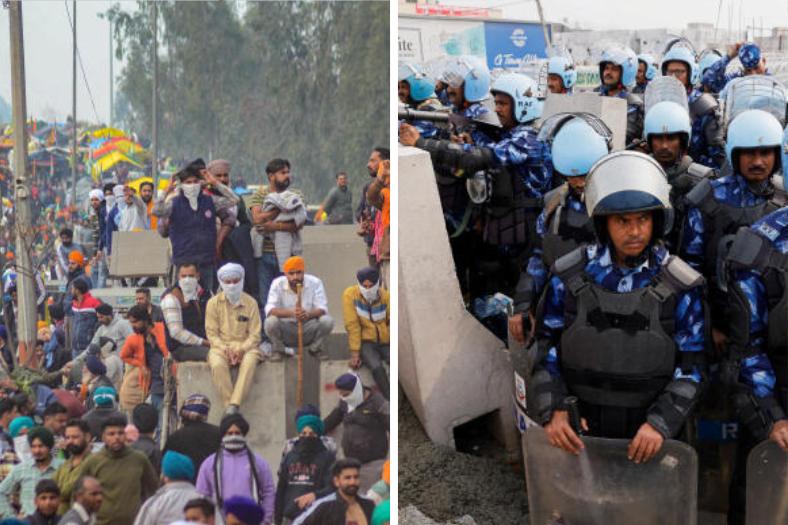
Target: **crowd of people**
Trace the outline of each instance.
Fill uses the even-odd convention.
[[[32,356],[17,355],[16,321],[20,307],[13,261],[4,274],[5,313],[0,333],[0,523],[132,525],[184,523],[269,524],[389,523],[389,254],[389,150],[381,147],[372,151],[366,168],[370,177],[355,211],[347,189],[347,173],[337,178],[337,188],[322,205],[330,224],[355,223],[370,260],[339,297],[328,297],[321,277],[307,272],[310,261],[304,259],[301,233],[307,221],[307,206],[301,193],[290,188],[290,161],[278,157],[265,166],[267,181],[246,201],[229,188],[231,163],[222,160],[185,162],[161,192],[145,181],[136,191],[128,179],[90,190],[84,227],[90,235],[83,243],[70,223],[60,223],[51,257],[36,253],[63,286],[52,294],[40,283],[36,348]],[[335,325],[327,304],[341,300],[349,354],[348,371],[336,378],[337,407],[325,416],[310,403],[298,407],[293,423],[297,432],[283,446],[280,465],[270,465],[247,438],[258,427],[282,422],[248,420],[241,408],[256,403],[250,395],[257,367],[305,356],[326,359],[324,346]],[[169,242],[173,266],[171,282],[157,299],[150,291],[161,283],[157,276],[121,280],[107,273],[115,244],[123,239],[117,232],[136,232],[154,230]],[[214,384],[179,400],[175,386],[179,362],[205,362]],[[136,304],[121,312],[92,291],[112,286],[128,288]],[[212,401],[222,416],[217,425],[208,421]],[[358,370],[367,367],[374,383],[365,385]],[[341,427],[341,441],[331,436]]]
[[[399,71],[399,101],[416,112],[401,111],[398,142],[430,153],[458,277],[469,308],[501,336],[525,344],[524,368],[517,369],[517,401],[555,446],[577,455],[584,446],[580,434],[630,440],[627,457],[638,464],[653,459],[667,439],[683,439],[696,446],[706,446],[689,432],[711,386],[720,384],[727,396],[727,416],[738,421],[738,448],[729,495],[728,523],[744,523],[747,454],[760,440],[771,440],[788,453],[785,281],[788,225],[783,178],[787,142],[785,89],[768,71],[760,48],[750,41],[732,44],[726,54],[704,51],[700,57],[690,43],[680,38],[670,43],[661,58],[636,54],[624,45],[609,45],[600,56],[597,95],[624,99],[626,110],[626,150],[613,151],[614,137],[602,115],[566,111],[543,117],[543,90],[560,103],[572,96],[577,72],[568,53],[547,59],[545,84],[518,71],[492,76],[483,62],[473,57],[452,57],[436,75],[422,64],[402,64]],[[452,115],[445,126],[437,116],[442,112]],[[737,57],[742,70],[728,72]]]

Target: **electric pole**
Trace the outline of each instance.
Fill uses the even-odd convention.
[[[154,195],[158,192],[159,186],[158,163],[158,56],[157,9],[157,2],[154,0],[152,3],[153,33],[153,46],[152,50],[153,70],[152,116],[152,169],[151,174],[154,186]]]
[[[540,21],[543,31],[545,42],[545,47],[551,47],[551,42],[547,27],[544,18],[543,11],[541,3],[541,0],[536,0],[536,4]]]
[[[111,17],[109,20],[109,53],[110,51],[109,64],[110,86],[109,97],[110,108],[109,115],[109,126],[112,127],[114,122],[114,79],[113,64],[114,60],[113,43],[113,31],[112,33],[113,23]]]
[[[73,7],[72,42],[73,40],[72,59],[72,177],[71,200],[71,206],[76,207],[77,161],[77,61],[77,15],[76,0],[72,2]]]
[[[35,357],[35,347],[37,323],[34,271],[30,251],[34,234],[29,200],[30,196],[26,172],[27,148],[25,81],[22,14],[22,2],[11,1],[9,7],[13,121],[14,159],[13,173],[15,196],[14,200],[17,286],[18,307],[17,324],[18,354],[13,352],[14,358],[24,366],[36,366]]]

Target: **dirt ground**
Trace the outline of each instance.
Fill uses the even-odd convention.
[[[433,444],[427,438],[412,408],[400,392],[399,415],[399,499],[400,512],[407,510],[400,518],[400,525],[421,525],[434,522],[422,519],[406,517],[419,514],[407,508],[412,505],[427,517],[440,522],[485,525],[522,525],[526,523],[528,507],[524,476],[511,466],[490,458],[459,453],[448,447]]]

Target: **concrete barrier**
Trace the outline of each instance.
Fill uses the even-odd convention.
[[[546,99],[542,116],[542,120],[558,112],[583,112],[590,113],[600,118],[606,124],[613,134],[612,149],[615,151],[624,149],[626,142],[627,114],[627,105],[623,98],[603,97],[595,93],[576,93],[572,95],[554,94],[550,93]]]
[[[399,330],[399,380],[418,417],[432,441],[454,447],[454,427],[490,413],[495,415],[492,431],[510,451],[517,452],[518,436],[512,420],[512,367],[504,343],[485,328],[465,309],[455,271],[429,154],[414,148],[399,147],[399,168],[402,180],[408,182],[399,186],[399,282],[398,286]]]

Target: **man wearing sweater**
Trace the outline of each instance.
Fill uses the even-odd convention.
[[[143,454],[125,445],[125,433],[126,419],[117,417],[112,417],[103,422],[102,437],[105,447],[85,460],[83,473],[99,480],[103,489],[104,500],[97,517],[96,525],[132,525],[142,502],[154,493],[159,485],[156,473],[153,467]]]

